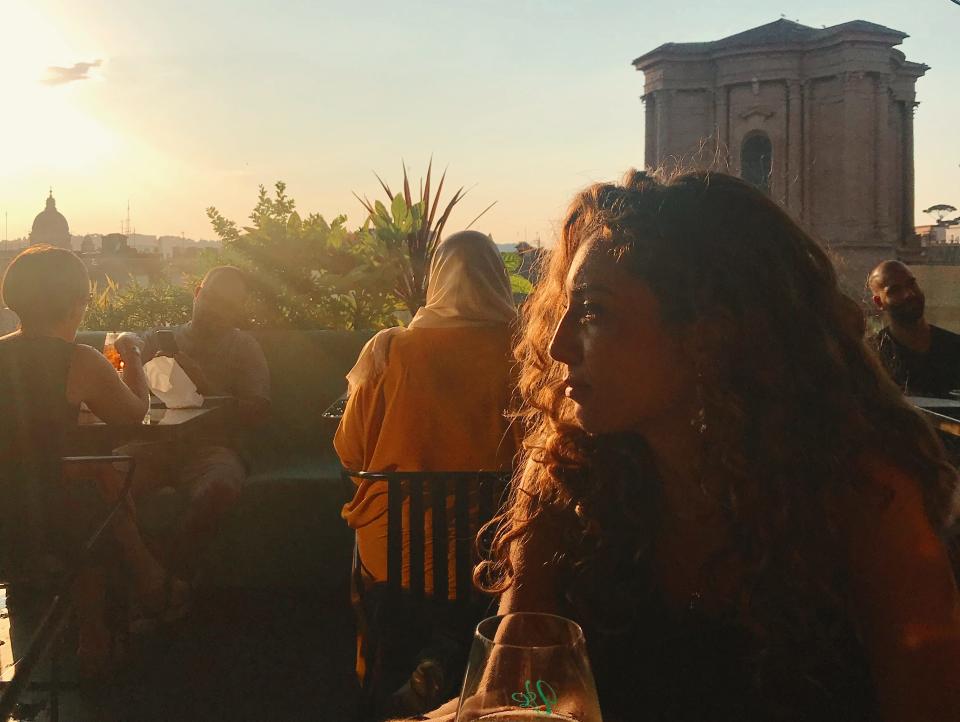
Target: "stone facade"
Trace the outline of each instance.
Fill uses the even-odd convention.
[[[921,251],[914,235],[913,122],[916,81],[929,67],[910,61],[896,48],[907,34],[861,20],[818,30],[784,19],[714,42],[664,44],[632,62],[645,76],[645,162],[648,167],[714,168],[734,173],[760,185],[804,226],[832,250],[847,284],[861,287],[867,272],[877,261],[894,256],[913,261]]]

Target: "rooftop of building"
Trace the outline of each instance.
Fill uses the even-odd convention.
[[[877,41],[897,45],[909,36],[904,32],[862,20],[855,20],[823,28],[815,28],[782,18],[778,20],[718,40],[703,42],[666,43],[635,59],[632,64],[641,70],[652,61],[665,54],[682,56],[708,54],[729,50],[790,45],[813,45],[836,39],[841,40],[852,35],[872,35]]]

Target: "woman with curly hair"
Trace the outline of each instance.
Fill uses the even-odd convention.
[[[489,562],[477,569],[477,583],[501,595],[500,612],[537,611],[568,615],[584,627],[605,720],[960,720],[960,606],[943,539],[953,519],[957,478],[931,428],[906,402],[862,341],[862,317],[842,291],[825,252],[769,198],[742,180],[716,173],[687,173],[664,181],[632,170],[621,184],[594,184],[574,198],[545,276],[525,310],[525,334],[517,349],[526,433],[524,471],[502,516]]]

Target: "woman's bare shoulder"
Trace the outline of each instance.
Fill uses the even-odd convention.
[[[887,515],[901,517],[906,514],[919,514],[926,518],[927,512],[925,505],[924,483],[922,479],[886,454],[877,452],[861,455],[857,462],[856,472],[859,482],[855,487],[859,493],[848,498],[856,498],[861,502],[860,507],[863,511],[872,515],[875,520]]]
[[[862,461],[863,487],[883,493],[882,504],[865,503],[859,508],[851,508],[846,529],[850,575],[851,610],[869,657],[885,720],[944,719],[943,710],[959,708],[960,696],[954,682],[960,672],[960,604],[947,550],[929,517],[922,481],[899,464],[879,453]]]
[[[80,343],[74,344],[71,370],[86,375],[101,375],[108,371],[113,371],[113,367],[103,354],[88,345]]]
[[[119,382],[119,378],[110,362],[97,350],[87,345],[78,343],[74,345],[68,377],[67,388],[68,399],[73,403],[88,401],[91,395],[95,395],[105,386],[109,386]]]
[[[921,479],[898,463],[882,455],[876,455],[861,460],[861,493],[848,496],[841,519],[847,540],[849,559],[854,576],[869,580],[879,587],[899,583],[901,579],[924,577],[937,583],[951,576],[945,548],[931,515]]]

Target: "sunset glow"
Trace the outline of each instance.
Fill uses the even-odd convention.
[[[751,0],[703,10],[681,24],[666,6],[609,1],[597,6],[576,2],[490,2],[479,8],[442,8],[417,4],[398,15],[390,4],[378,1],[363,13],[332,3],[285,3],[275,12],[253,3],[172,1],[161,8],[144,2],[79,5],[47,0],[6,0],[1,11],[6,37],[0,47],[0,79],[6,111],[0,117],[0,212],[7,213],[10,238],[25,235],[50,186],[76,234],[117,231],[129,200],[134,226],[142,233],[212,237],[204,209],[214,204],[230,217],[244,218],[259,185],[284,179],[301,209],[333,217],[343,212],[358,226],[364,215],[352,192],[376,193],[375,171],[396,183],[402,158],[418,178],[431,155],[449,169],[449,183],[474,187],[450,228],[466,222],[496,200],[483,225],[500,242],[541,239],[550,244],[569,195],[592,181],[617,177],[629,166],[643,166],[643,76],[630,66],[631,59],[663,43],[711,40],[777,19],[767,3]],[[908,32],[902,49],[909,59],[932,66],[919,83],[915,130],[917,224],[930,221],[918,211],[935,203],[960,203],[960,140],[950,127],[958,112],[955,88],[960,62],[943,28],[960,22],[960,7],[943,0],[919,15],[895,4],[858,2],[841,7],[822,1],[805,5],[797,20],[816,27],[862,18]]]

